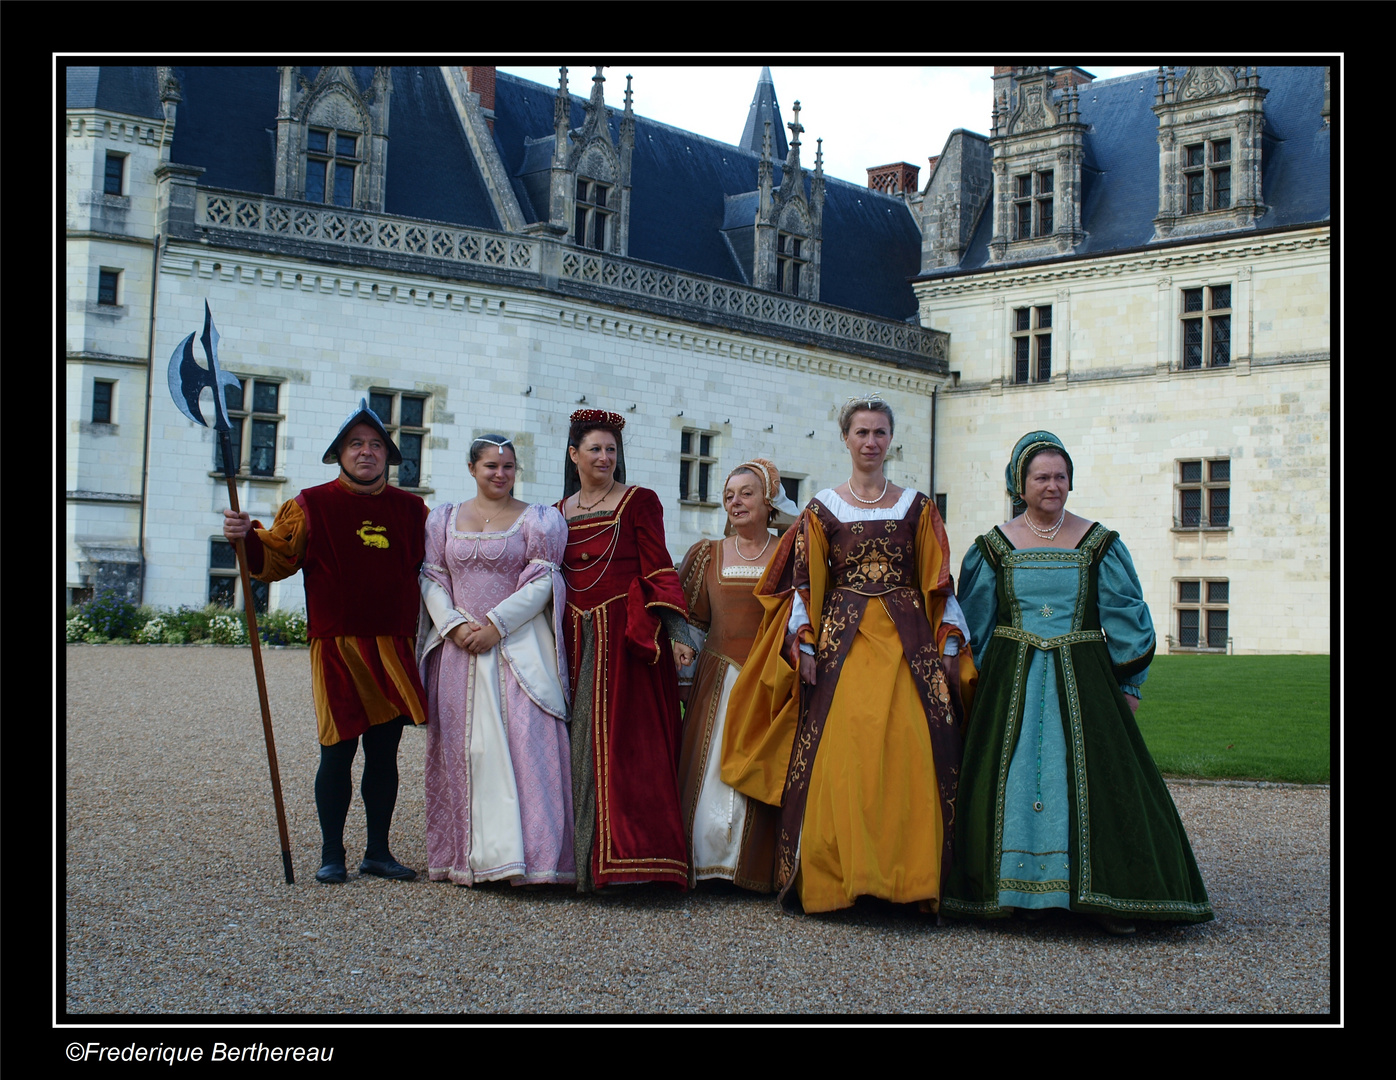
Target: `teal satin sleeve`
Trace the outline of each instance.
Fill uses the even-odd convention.
[[[1109,654],[1123,690],[1139,698],[1139,688],[1145,681],[1155,645],[1153,621],[1127,547],[1117,538],[1101,560],[1098,576],[1098,597],[1100,621],[1107,638]]]
[[[956,598],[962,610],[969,629],[971,648],[976,665],[982,667],[985,652],[991,640],[997,620],[997,581],[994,569],[984,558],[977,544],[970,546],[964,558],[958,578]]]

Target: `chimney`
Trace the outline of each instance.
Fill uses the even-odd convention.
[[[1079,86],[1091,83],[1095,79],[1094,75],[1078,67],[1063,67],[1053,69],[1054,87],[1060,89],[1070,86]]]
[[[496,67],[492,66],[463,66],[462,69],[471,92],[478,94],[480,106],[492,132],[494,116]]]
[[[916,192],[918,188],[919,167],[903,162],[899,162],[867,169],[869,188],[886,194],[897,195]]]

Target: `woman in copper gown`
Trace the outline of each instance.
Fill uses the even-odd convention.
[[[840,428],[853,465],[848,482],[818,493],[779,546],[756,592],[767,611],[755,644],[735,687],[724,740],[722,778],[739,791],[781,808],[775,877],[783,899],[793,890],[807,913],[848,908],[862,894],[936,911],[950,857],[960,751],[959,650],[967,637],[952,592],[945,527],[926,495],[892,485],[882,472],[895,423],[889,404],[874,395],[849,401],[840,412]]]
[[[770,526],[780,511],[792,516],[799,511],[782,492],[779,473],[772,461],[754,459],[741,464],[729,474],[722,491],[728,534],[723,540],[701,540],[690,549],[679,570],[691,625],[706,634],[691,685],[687,689],[679,777],[684,823],[691,854],[690,884],[706,879],[723,879],[756,891],[772,890],[777,809],[736,792],[720,779],[721,746],[731,692],[753,642],[764,610],[752,592],[776,548]]]
[[[573,704],[570,728],[578,892],[588,892],[613,884],[653,881],[688,887],[687,845],[680,816],[677,777],[681,722],[675,661],[692,662],[692,649],[684,642],[686,609],[677,574],[665,544],[662,507],[654,491],[625,484],[621,432],[626,421],[617,414],[588,408],[571,414],[564,498],[555,505],[567,520],[569,533],[563,562],[568,604],[563,626]]]

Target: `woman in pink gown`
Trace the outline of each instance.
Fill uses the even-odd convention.
[[[423,618],[421,676],[429,696],[425,783],[429,876],[461,885],[504,879],[525,883],[575,883],[572,799],[567,719],[566,666],[559,663],[557,619],[565,608],[560,564],[567,539],[567,523],[553,507],[525,504],[511,497],[516,468],[512,443],[500,436],[484,436],[472,443],[470,470],[479,490],[475,500],[437,507],[428,517],[425,560],[422,568]]]

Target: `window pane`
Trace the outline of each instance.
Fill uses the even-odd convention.
[[[1213,170],[1213,209],[1227,209],[1230,205],[1230,168]]]
[[[275,452],[276,422],[255,420],[252,422],[251,441],[250,470],[253,475],[269,476],[274,474],[275,466]]]
[[[1183,369],[1201,368],[1202,356],[1202,324],[1200,319],[1185,320],[1183,324]]]
[[[269,599],[269,583],[251,579],[250,583],[254,602],[254,610],[260,614],[264,614],[268,611]]]
[[[1185,162],[1186,166],[1197,166],[1203,164],[1203,145],[1200,144],[1186,147],[1185,154],[1186,155]]]
[[[1208,491],[1208,515],[1209,523],[1214,526],[1229,526],[1229,488],[1215,488]]]
[[[307,148],[310,152],[317,153],[328,153],[328,131],[322,131],[313,129],[308,132],[307,143]]]
[[[1029,381],[1029,339],[1024,337],[1015,339],[1015,360],[1014,383],[1025,383]]]
[[[240,467],[241,457],[241,444],[242,424],[241,420],[232,423],[229,435],[231,445],[230,450],[233,457],[233,469],[235,473]],[[226,474],[221,452],[222,442],[220,435],[215,435],[214,450],[214,468],[218,471]]]
[[[403,460],[398,467],[398,485],[402,487],[420,487],[422,442],[423,437],[419,434],[399,434],[398,441]]]
[[[400,425],[407,427],[418,427],[423,426],[424,416],[424,407],[425,399],[403,396],[400,400]]]
[[[1211,288],[1211,310],[1228,309],[1231,307],[1231,288],[1228,284],[1221,286],[1215,286]]]
[[[111,405],[113,384],[109,382],[94,381],[92,423],[111,423]]]
[[[589,189],[590,185],[588,181],[578,178],[576,185],[576,200],[579,202],[589,202]]]
[[[236,578],[231,576],[211,576],[209,580],[209,588],[208,599],[210,603],[214,603],[226,607],[232,607],[234,599]]]
[[[1209,603],[1224,604],[1229,601],[1229,581],[1212,581],[1207,583],[1207,598]]]
[[[1016,176],[1016,189],[1017,197],[1027,197],[1032,194],[1031,185],[1031,175]]]
[[[1198,646],[1199,622],[1199,611],[1179,611],[1179,632],[1180,644],[1184,647],[1194,647]]]
[[[224,399],[225,409],[229,411],[241,411],[243,407],[243,382],[239,379],[236,385],[230,384],[224,388]]]
[[[706,457],[711,456],[712,435],[700,435],[700,456]]]
[[[1220,140],[1211,144],[1212,146],[1212,158],[1213,162],[1224,162],[1230,160],[1230,140]]]
[[[379,393],[369,393],[369,407],[385,425],[392,424],[392,395]]]
[[[783,290],[793,294],[798,294],[800,287],[800,278],[801,264],[797,262],[791,264],[791,269],[789,285],[789,290]]]
[[[306,164],[306,187],[305,200],[322,204],[325,200],[326,174],[327,162],[310,160]]]
[[[339,132],[336,136],[335,148],[337,156],[346,157],[356,157],[357,136],[349,133]]]
[[[1039,194],[1045,194],[1053,193],[1054,188],[1054,173],[1051,171],[1046,171],[1038,174],[1039,182]]]
[[[1230,463],[1229,459],[1220,459],[1208,462],[1209,480],[1212,482],[1229,482],[1230,476]]]
[[[1230,316],[1218,316],[1210,319],[1212,334],[1211,366],[1217,367],[1229,365]]]
[[[691,460],[680,460],[679,486],[680,500],[688,500],[690,496],[690,472],[692,463]]]
[[[1051,335],[1037,335],[1038,356],[1037,381],[1045,381],[1051,378]]]
[[[1041,200],[1039,204],[1039,235],[1045,235],[1050,233],[1054,230],[1053,209],[1051,200]]]
[[[1025,203],[1017,206],[1017,239],[1031,238],[1031,225],[1032,203]]]
[[[681,454],[692,454],[692,432],[684,431],[681,435]]]
[[[1030,309],[1025,308],[1015,309],[1015,330],[1020,331],[1028,330],[1030,327]]]
[[[1037,324],[1038,328],[1046,329],[1052,327],[1052,310],[1051,306],[1041,306],[1036,308],[1037,316]]]
[[[336,164],[334,175],[334,205],[345,207],[353,206],[353,192],[354,168],[341,162]]]
[[[1195,289],[1187,289],[1183,291],[1183,310],[1187,312],[1203,311],[1203,291],[1200,287]]]
[[[211,540],[210,545],[210,569],[237,569],[235,548],[230,542],[222,540]]]
[[[592,202],[598,207],[605,207],[607,204],[607,198],[608,188],[600,184],[596,184],[594,189]]]
[[[1200,213],[1204,208],[1203,176],[1199,173],[1187,175],[1187,213]]]
[[[801,482],[799,478],[781,476],[781,485],[786,495],[795,505],[800,506],[800,501],[799,490]]]
[[[712,465],[709,463],[704,462],[699,464],[699,480],[698,497],[700,501],[708,502],[709,494],[709,484]]]
[[[1228,630],[1228,611],[1207,611],[1207,647],[1212,648],[1224,648],[1227,642]]]
[[[99,274],[99,284],[98,303],[104,305],[117,305],[117,293],[118,273],[111,271],[101,270]]]
[[[104,194],[121,195],[125,158],[121,155],[107,153],[105,161]]]
[[[1201,491],[1195,489],[1180,491],[1180,525],[1184,527],[1197,526],[1201,524]]]
[[[278,413],[279,384],[260,381],[255,381],[253,385],[253,411],[265,413]]]
[[[1181,581],[1178,583],[1179,591],[1179,603],[1198,603],[1200,599],[1200,583],[1196,581]]]
[[[1180,478],[1182,483],[1200,483],[1202,479],[1202,463],[1198,461],[1183,461],[1179,463],[1180,469]]]

